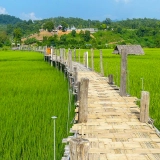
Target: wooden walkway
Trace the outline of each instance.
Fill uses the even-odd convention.
[[[88,152],[88,159],[91,160],[160,160],[160,138],[152,125],[147,123],[141,123],[139,119],[140,117],[140,108],[136,105],[137,97],[120,97],[119,92],[115,86],[108,83],[108,78],[100,76],[100,74],[94,72],[88,69],[82,65],[76,62],[72,62],[72,65],[77,67],[78,75],[78,82],[83,78],[89,78],[88,101],[88,121],[85,123],[77,123],[72,125],[71,131],[74,135],[74,137],[80,137],[89,140],[90,145]],[[66,145],[65,149],[65,153],[66,157],[61,158],[64,160],[67,159],[67,155],[69,155],[69,145]],[[74,109],[77,114],[75,120],[78,120],[78,112],[79,108]],[[63,140],[69,142],[72,137],[67,137],[69,138]],[[55,61],[54,57],[52,60]]]

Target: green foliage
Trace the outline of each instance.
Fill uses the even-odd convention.
[[[6,32],[5,31],[1,31],[0,34],[0,47],[7,46],[11,46],[11,44]]]
[[[71,34],[74,38],[76,36],[76,32],[77,31],[73,30],[72,29]]]
[[[90,31],[86,30],[84,34],[84,41],[89,42],[90,38],[91,39],[90,35]]]
[[[22,36],[22,32],[21,28],[15,28],[13,32],[13,37],[16,44],[17,44],[18,41],[20,44]]]
[[[62,31],[65,32],[67,30],[68,26],[68,24],[64,21],[61,22],[62,27]]]
[[[110,18],[106,18],[104,22],[105,23],[107,24],[105,25],[111,25],[112,21]]]
[[[101,29],[105,30],[107,27],[107,25],[103,23],[101,26]]]
[[[118,21],[113,22],[110,18],[106,18],[104,21],[94,20],[84,20],[79,18],[75,18],[69,17],[70,18],[59,17],[33,21],[31,20],[25,21],[19,20],[14,17],[8,15],[7,18],[12,19],[10,22],[4,23],[4,15],[0,15],[3,19],[2,24],[0,28],[0,31],[4,31],[7,33],[8,39],[12,40],[15,29],[20,28],[21,30],[21,37],[27,37],[33,33],[38,33],[40,29],[44,27],[50,31],[55,27],[61,24],[63,26],[62,30],[65,32],[67,28],[73,26],[73,25],[77,28],[97,28],[99,29],[98,33],[93,33],[95,34],[89,36],[82,31],[78,36],[72,31],[72,36],[75,40],[70,40],[70,37],[67,36],[65,43],[60,38],[53,44],[58,47],[62,45],[66,48],[73,46],[72,42],[76,40],[77,44],[74,44],[74,47],[81,47],[85,48],[86,44],[92,44],[92,47],[97,48],[102,48],[100,47],[106,48],[110,48],[118,44],[139,44],[144,47],[149,47],[151,48],[160,47],[159,42],[160,33],[159,29],[160,25],[160,20],[147,18],[141,19],[129,19]],[[42,42],[37,42],[38,45],[49,45],[52,43],[47,40]],[[0,43],[1,47],[6,44]],[[91,41],[94,37],[95,41]],[[15,21],[15,23],[11,22]],[[1,25],[1,20],[0,23]]]
[[[27,38],[24,42],[25,45],[28,45],[32,44],[37,43],[37,40],[34,38]]]
[[[6,24],[4,25],[11,24],[13,25],[19,22],[22,22],[22,20],[13,16],[12,16],[5,14],[0,14],[0,24]]]
[[[54,24],[53,21],[49,21],[47,22],[43,25],[43,29],[47,29],[50,33],[54,28]]]

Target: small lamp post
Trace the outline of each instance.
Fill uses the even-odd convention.
[[[55,129],[56,125],[55,127],[55,121],[57,117],[55,116],[50,117],[54,120],[54,160],[56,160],[56,153],[55,150],[56,152],[55,141]]]

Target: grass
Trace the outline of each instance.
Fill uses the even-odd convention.
[[[156,49],[144,49],[145,55],[142,56],[128,55],[128,66],[127,73],[128,71],[127,80],[127,91],[131,96],[135,96],[140,99],[141,92],[142,90],[149,91],[150,93],[150,117],[154,119],[154,123],[156,127],[160,129],[160,111],[159,113],[160,107],[160,101],[159,103],[160,91],[159,92],[158,88],[160,85],[160,54],[160,49],[154,48]],[[120,55],[116,55],[112,54],[113,50],[114,49],[104,49],[102,50],[103,54],[103,64],[104,72],[105,76],[109,76],[107,75],[112,74],[114,75],[114,80],[115,84],[119,86],[120,84],[120,65],[121,59]],[[94,50],[94,68],[96,72],[100,72],[100,51],[98,50]],[[87,50],[80,50],[81,58],[81,63],[83,63],[83,55]],[[92,51],[88,50],[89,55],[89,65],[91,68],[91,52]],[[78,56],[79,51],[77,49],[77,56],[76,60],[79,61]]]
[[[68,136],[67,129],[67,123],[71,126],[70,122],[73,118],[74,108],[72,104],[72,110],[68,121],[68,105],[69,101],[68,82],[62,73],[55,68],[50,66],[49,64],[43,61],[43,56],[39,53],[32,52],[10,51],[1,51],[0,56],[0,125],[0,159],[7,160],[14,160],[12,159],[23,160],[34,159],[36,160],[53,159],[53,120],[50,118],[54,115],[58,117],[56,121],[56,159],[61,159],[64,150],[64,146],[62,143],[62,139]]]

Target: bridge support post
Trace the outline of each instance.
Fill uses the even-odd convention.
[[[76,63],[76,47],[74,50],[74,60]]]
[[[92,48],[91,51],[91,59],[92,67],[92,71],[94,71],[94,52]]]
[[[88,160],[88,153],[90,145],[89,141],[87,139],[77,138],[73,138],[69,141],[70,151],[70,160]]]
[[[121,72],[120,87],[120,96],[126,96],[126,88],[127,74],[127,51],[124,49],[122,49],[121,52]]]
[[[68,59],[68,65],[70,73],[72,72],[72,52],[73,51],[69,50]]]
[[[149,118],[149,105],[150,97],[149,92],[145,91],[142,91],[141,93],[141,97],[140,112],[140,122],[147,123]]]
[[[81,63],[80,60],[80,47],[79,49],[79,56],[78,54],[79,59],[79,63]]]
[[[88,52],[85,52],[85,67],[89,68],[88,67]]]
[[[109,80],[109,84],[113,84],[113,75],[111,74],[109,75],[108,76]]]
[[[50,59],[51,63],[51,66],[53,66],[53,47],[51,47],[51,61]]]
[[[55,66],[57,69],[57,48],[55,51]]]
[[[62,51],[63,57],[63,63],[65,66],[65,49],[63,47]]]
[[[77,78],[78,74],[77,71],[77,67],[74,67],[74,86],[77,85]]]
[[[102,50],[100,50],[100,65],[101,75],[104,76],[103,61],[102,52]]]
[[[79,101],[80,97],[80,82],[77,82],[77,101]]]
[[[60,63],[59,61],[60,65],[60,70],[62,73],[63,60],[64,59],[63,56],[63,50],[64,49],[60,48]]]
[[[80,90],[79,95],[80,93],[79,100],[79,108],[78,119],[78,123],[86,123],[88,119],[88,91],[89,83],[89,79],[85,78],[82,78],[80,84]]]

